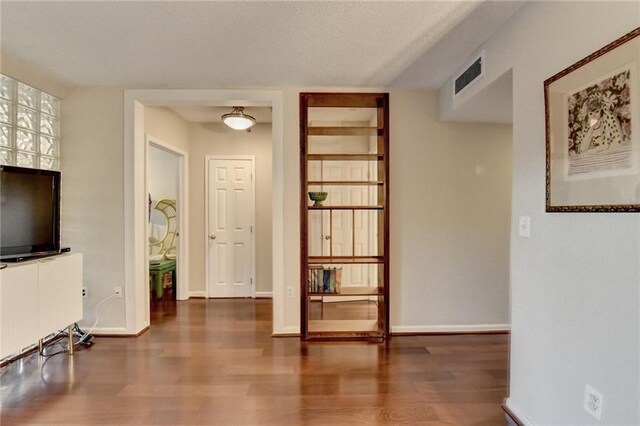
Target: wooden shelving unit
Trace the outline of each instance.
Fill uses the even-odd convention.
[[[300,100],[301,249],[301,331],[304,340],[338,339],[385,339],[389,334],[389,126],[389,99],[387,93],[301,93]],[[309,191],[326,191],[329,198],[320,206],[314,206],[308,195]]]

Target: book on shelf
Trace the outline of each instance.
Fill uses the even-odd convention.
[[[342,267],[327,267],[319,265],[310,265],[308,269],[308,292],[312,294],[339,294],[341,289],[342,275]]]

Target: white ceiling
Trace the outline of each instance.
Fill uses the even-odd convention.
[[[495,31],[512,17],[518,9],[524,5],[524,0],[511,0],[507,1],[487,1],[482,3],[455,28],[431,47],[421,56],[416,59],[390,82],[390,86],[396,86],[432,89],[438,89],[444,84],[448,77],[465,65],[470,58],[478,49]]]
[[[449,31],[479,8],[480,1],[395,1],[383,2],[354,1],[271,2],[83,1],[22,2],[2,1],[1,18],[1,48],[3,52],[29,65],[39,68],[66,85],[92,85],[142,87],[197,87],[304,86],[373,87],[390,85],[415,60],[429,55],[429,49],[437,45]],[[467,59],[458,57],[483,42],[488,29],[501,25],[504,13],[485,14],[483,20],[469,22],[465,30],[467,44],[452,52],[441,51],[427,63],[434,65],[433,72],[424,72],[417,76],[421,87],[436,88],[453,70],[451,65]],[[510,10],[514,7],[508,2],[497,2],[502,10]],[[399,82],[407,85],[406,75]]]

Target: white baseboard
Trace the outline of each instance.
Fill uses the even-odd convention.
[[[510,324],[466,324],[464,325],[433,325],[397,326],[391,326],[391,333],[463,333],[486,332],[505,332],[510,331]]]
[[[535,426],[535,425],[525,413],[521,410],[512,404],[511,399],[512,398],[508,398],[505,400],[505,404],[512,412],[517,418],[517,420],[518,420],[524,424],[524,426]]]
[[[275,330],[273,331],[272,336],[299,336],[300,334],[300,328],[297,326],[289,326],[285,327],[281,328],[283,329]]]
[[[256,298],[272,298],[273,296],[273,292],[269,291],[267,292],[256,292],[255,295]]]
[[[191,291],[188,294],[190,299],[191,298],[205,298],[206,296],[206,292],[204,291]]]
[[[125,327],[97,327],[92,333],[92,335],[100,336],[101,335],[130,335]],[[88,332],[91,328],[82,328],[83,332]]]

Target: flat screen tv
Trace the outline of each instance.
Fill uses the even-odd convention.
[[[0,260],[9,261],[17,261],[30,258],[60,253],[60,172],[10,166],[0,166]]]

